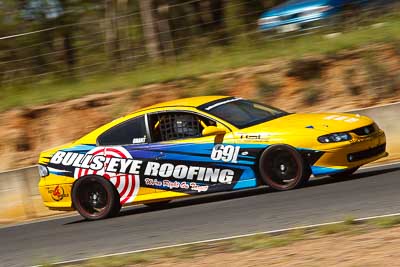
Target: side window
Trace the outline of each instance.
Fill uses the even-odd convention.
[[[203,129],[207,126],[215,125],[217,124],[213,121],[195,114],[183,112],[164,112],[150,115],[149,120],[149,124],[150,130],[152,134],[152,138],[153,142],[165,141],[182,139],[186,138],[201,137]]]
[[[148,142],[147,137],[146,131],[145,120],[143,116],[141,117],[135,118],[122,123],[108,130],[101,135],[98,139],[98,144],[104,146],[116,145],[139,144]]]

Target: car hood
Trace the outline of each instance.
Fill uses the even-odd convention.
[[[247,128],[246,131],[253,132],[257,130],[265,132],[288,133],[298,135],[309,135],[329,133],[346,132],[365,126],[372,124],[373,122],[370,118],[363,116],[345,113],[312,113],[310,114],[292,114],[269,121]]]
[[[305,9],[312,7],[325,5],[329,4],[330,0],[297,0],[295,1],[289,1],[275,7],[266,12],[262,15],[262,17],[275,16],[277,16],[289,14],[300,12]]]

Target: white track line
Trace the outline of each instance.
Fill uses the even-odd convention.
[[[341,223],[345,221],[333,221],[335,222],[322,223],[296,227],[287,228],[276,230],[267,231],[238,235],[219,238],[204,240],[171,245],[155,247],[156,248],[151,248],[135,250],[117,253],[108,254],[100,256],[82,258],[73,260],[56,262],[51,264],[53,265],[72,264],[76,263],[95,259],[99,259],[116,256],[121,256],[131,254],[146,252],[179,247],[206,243],[223,241],[235,239],[239,238],[248,237],[259,235],[276,234],[297,230],[307,229],[329,225]],[[400,216],[400,213],[394,213],[392,214],[380,215],[360,218],[353,220],[358,222],[363,221],[374,219],[389,217],[394,216]],[[33,267],[41,267],[44,265],[34,265]]]
[[[380,167],[384,167],[396,165],[399,165],[400,163],[399,161],[394,162],[388,163],[377,165],[365,166],[360,168],[360,170],[367,169],[377,168]]]
[[[75,214],[63,215],[51,218],[47,218],[36,220],[8,225],[0,226],[0,229],[7,228],[9,228],[21,226],[38,223],[50,221],[67,218],[78,216],[78,215],[76,212]],[[371,169],[383,167],[391,166],[400,164],[400,160],[396,162],[389,163],[378,165],[376,165],[361,167],[360,170]],[[131,207],[126,207],[129,208]]]

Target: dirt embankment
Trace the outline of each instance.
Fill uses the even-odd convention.
[[[400,101],[400,47],[386,45],[375,45],[356,50],[321,56],[312,56],[297,60],[277,60],[269,61],[262,65],[247,67],[199,77],[156,84],[111,93],[88,96],[80,99],[34,107],[14,109],[0,114],[0,171],[25,166],[36,163],[40,151],[74,140],[103,124],[117,117],[148,105],[177,98],[199,95],[233,95],[257,100],[293,112],[326,111],[340,111]]]

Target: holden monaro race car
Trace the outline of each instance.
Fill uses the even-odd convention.
[[[337,176],[351,175],[362,165],[387,156],[385,134],[370,118],[358,115],[337,113],[309,114],[295,114],[240,98],[217,96],[209,96],[176,100],[148,107],[104,125],[76,141],[41,153],[39,163],[40,178],[39,187],[45,206],[54,210],[76,210],[85,218],[91,220],[106,218],[118,214],[122,206],[132,204],[161,205],[174,199],[199,194],[236,190],[266,185],[276,190],[288,190],[300,187],[308,181],[310,176],[328,175]]]

